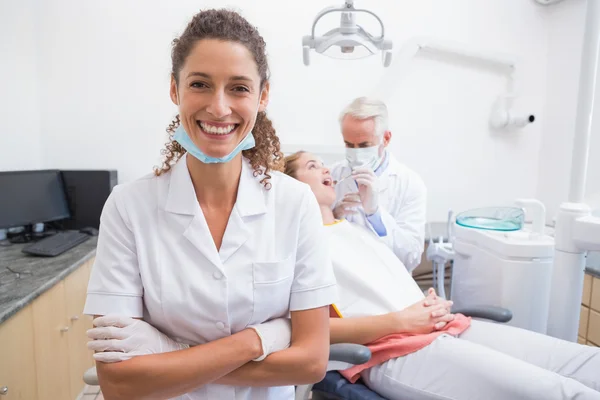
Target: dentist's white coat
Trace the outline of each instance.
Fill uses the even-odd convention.
[[[387,155],[389,162],[387,166],[378,177],[379,201],[379,208],[382,220],[388,234],[381,238],[393,251],[406,267],[409,272],[419,265],[424,248],[426,216],[426,199],[427,191],[424,183],[418,174],[396,160],[388,150]],[[337,201],[341,200],[348,193],[358,193],[358,187],[355,181],[349,177],[335,187]],[[338,181],[350,175],[351,169],[346,160],[332,166],[331,171],[332,178]],[[359,224],[368,228],[377,234],[367,219],[363,209],[359,206],[358,213],[344,217],[350,222]]]
[[[120,314],[132,317],[140,317],[177,341],[195,345],[210,342],[242,330],[249,325],[288,315],[290,311],[309,309],[329,305],[337,299],[336,287],[320,212],[315,198],[308,186],[277,172],[271,172],[272,189],[266,191],[260,181],[264,176],[255,177],[248,161],[244,159],[236,203],[229,219],[220,250],[217,250],[196,197],[184,156],[170,172],[157,177],[153,175],[116,187],[108,200],[102,213],[96,258],[93,268],[84,312],[91,315]],[[253,388],[218,385],[207,385],[180,399],[249,399],[293,399],[294,387]]]

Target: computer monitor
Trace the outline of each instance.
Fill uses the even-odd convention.
[[[69,218],[70,214],[60,170],[32,170],[30,171],[16,171],[0,172],[0,229],[23,226],[59,220]]]

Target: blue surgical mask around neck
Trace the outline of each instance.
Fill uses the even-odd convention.
[[[196,146],[184,129],[181,123],[174,133],[173,140],[177,141],[187,152],[199,160],[204,163],[225,163],[230,161],[241,151],[250,149],[255,146],[255,141],[252,132],[249,132],[243,140],[228,154],[222,157],[214,157],[206,155],[205,153]]]

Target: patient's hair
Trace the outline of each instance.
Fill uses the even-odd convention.
[[[296,175],[298,168],[297,162],[301,155],[307,152],[303,151],[299,151],[297,152],[292,154],[285,157],[284,160],[284,173],[292,177],[297,178]]]
[[[261,80],[260,87],[262,91],[269,78],[269,71],[266,53],[266,45],[262,37],[254,26],[236,12],[223,9],[216,10],[212,9],[199,12],[193,17],[180,37],[173,40],[171,56],[172,60],[172,76],[179,85],[179,74],[190,52],[197,41],[204,39],[216,39],[235,42],[244,45],[254,57]],[[254,176],[266,175],[261,181],[266,188],[270,187],[270,176],[268,172],[272,170],[283,170],[283,155],[280,150],[280,142],[272,123],[268,118],[265,112],[259,112],[252,130],[256,145],[252,149],[244,150],[242,154],[249,159],[254,171]],[[168,171],[181,157],[185,153],[185,149],[177,142],[172,139],[174,132],[180,124],[180,119],[178,114],[166,130],[169,135],[169,140],[166,144],[166,148],[161,151],[164,158],[161,168],[155,167],[155,174],[160,175]]]
[[[358,97],[344,108],[339,117],[339,123],[341,124],[346,115],[350,115],[357,119],[361,120],[373,118],[375,123],[375,135],[380,138],[388,128],[388,112],[385,103],[377,99],[365,97]]]

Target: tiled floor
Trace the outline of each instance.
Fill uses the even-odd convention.
[[[86,385],[86,386],[80,395],[77,400],[105,400],[101,392],[100,394],[100,387],[98,386],[90,386]]]
[[[100,393],[96,394],[86,394],[81,397],[80,400],[103,400],[104,398],[102,394]]]

